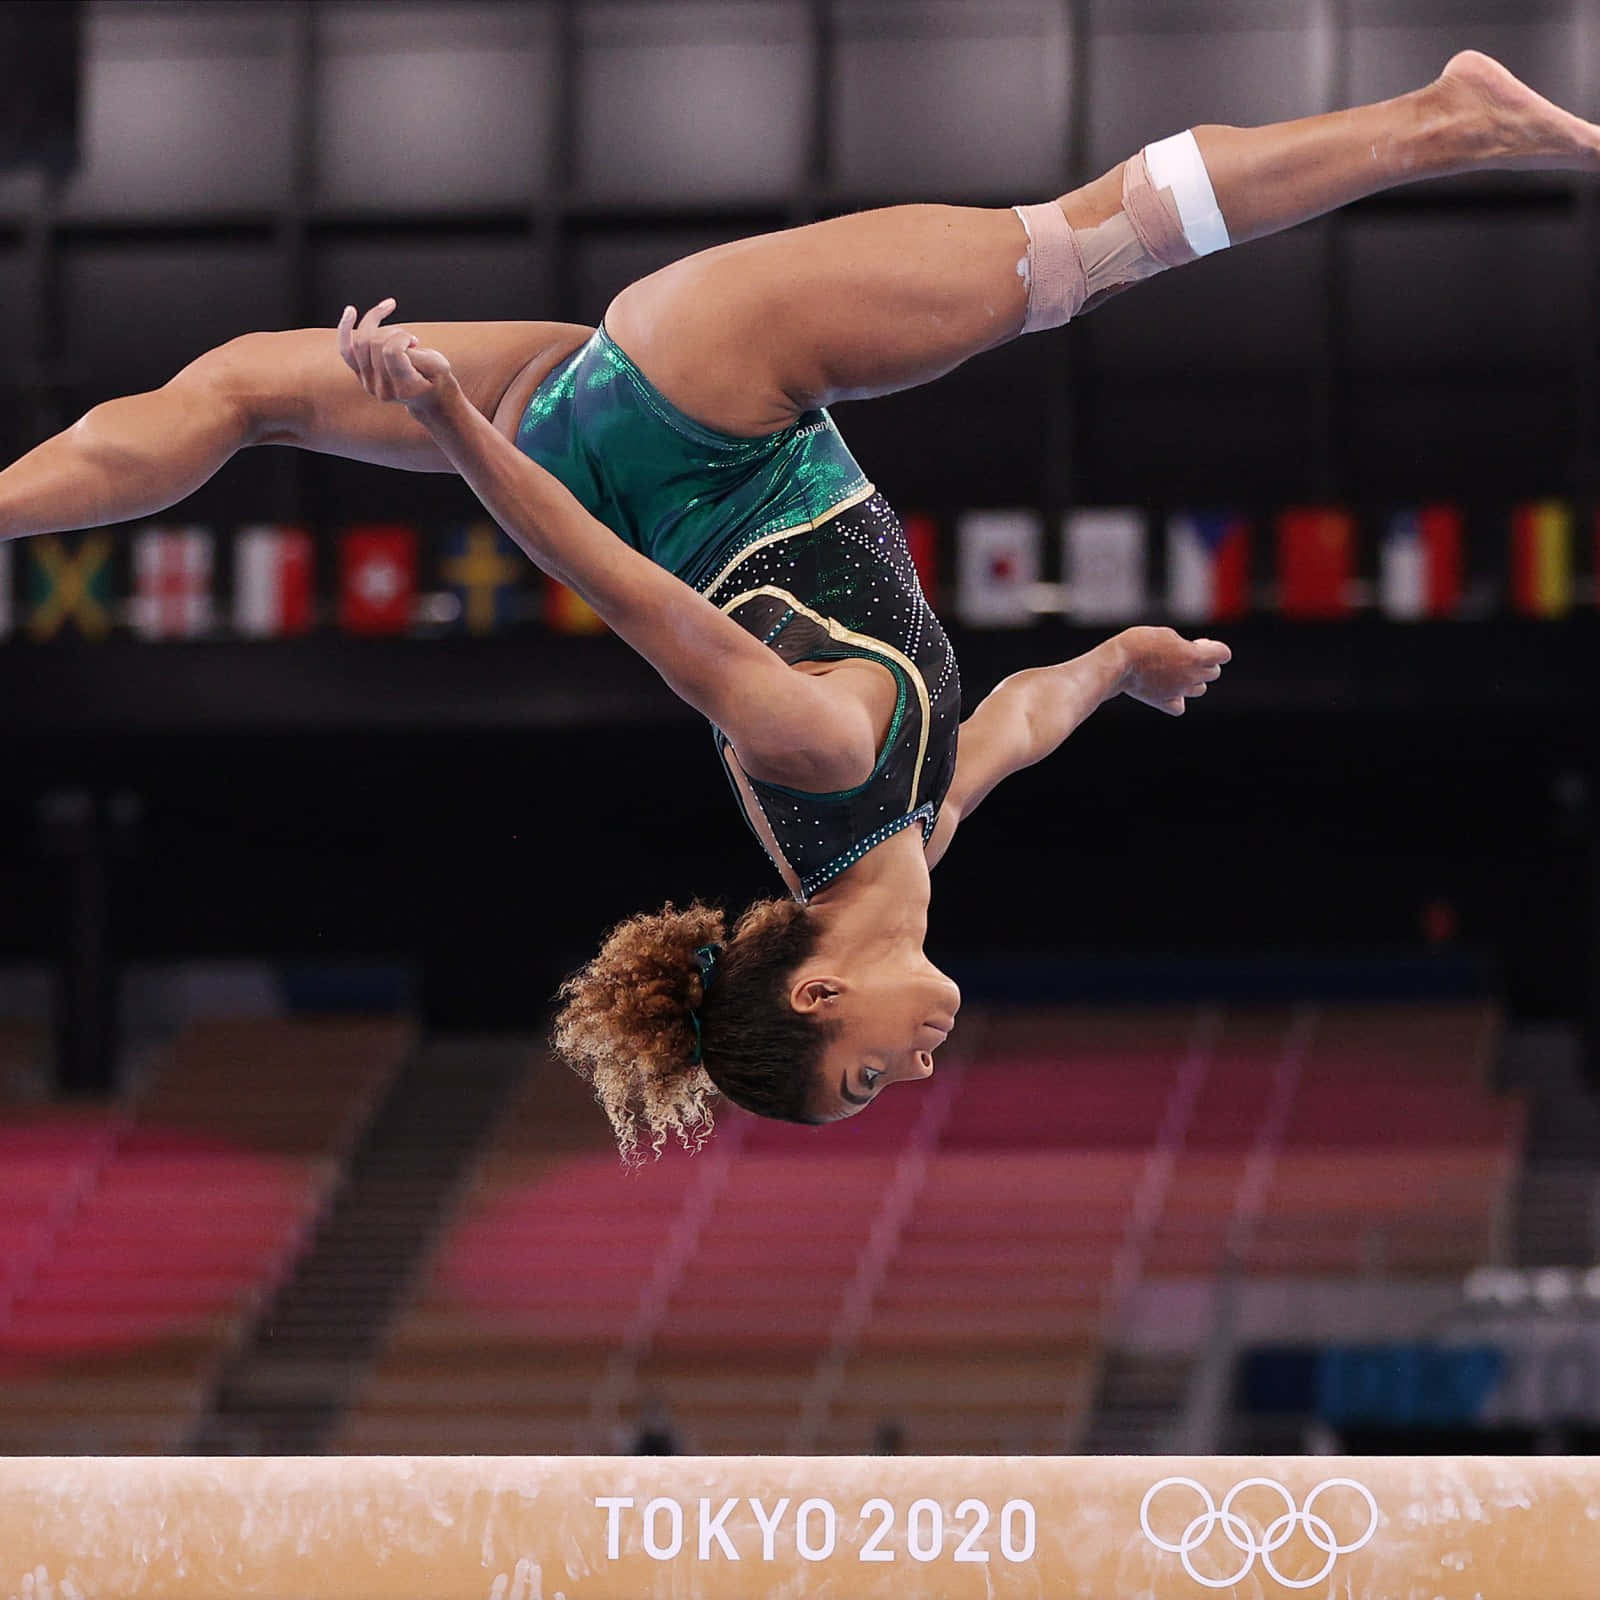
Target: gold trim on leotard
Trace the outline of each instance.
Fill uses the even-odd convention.
[[[907,675],[917,695],[922,714],[919,735],[919,742],[907,815],[915,811],[929,735],[931,719],[931,698],[923,676],[913,661],[894,646],[876,638],[850,630],[832,618],[820,614],[777,586],[763,586],[745,592],[721,606],[722,611],[729,614],[746,601],[761,597],[776,598],[825,629],[833,639],[883,655],[898,665]]]
[[[869,482],[858,492],[833,505],[820,515],[803,522],[773,531],[760,537],[734,555],[701,592],[709,597],[725,582],[731,572],[749,556],[771,544],[803,533],[815,531],[842,513],[864,502],[877,492],[875,486]]]

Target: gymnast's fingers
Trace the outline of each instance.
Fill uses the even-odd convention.
[[[370,392],[376,392],[372,387],[372,380],[376,378],[376,360],[372,347],[383,319],[395,309],[396,303],[392,297],[386,297],[368,310],[355,326],[353,341],[355,355]]]
[[[1203,696],[1207,691],[1207,683],[1199,682],[1189,686],[1184,692],[1184,697],[1192,699]]]
[[[449,375],[452,370],[448,358],[440,351],[418,344],[414,341],[408,352],[412,365],[420,375],[432,383]]]
[[[341,315],[337,327],[339,349],[341,357],[347,366],[359,377],[360,368],[356,360],[353,345],[353,331],[355,327],[357,313],[354,306],[348,304]]]
[[[397,303],[393,297],[386,297],[369,309],[362,317],[359,324],[360,329],[370,335],[396,307]]]
[[[415,336],[404,330],[395,330],[393,334],[382,342],[379,354],[389,393],[386,398],[404,398],[407,390],[414,389],[420,378],[410,358],[410,349],[416,342]]]

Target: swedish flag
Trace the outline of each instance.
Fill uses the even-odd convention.
[[[460,600],[462,625],[473,634],[491,633],[514,619],[513,603],[515,587],[527,563],[511,554],[503,535],[491,524],[484,521],[460,530],[447,537],[446,554],[440,569],[441,580]]]
[[[71,624],[85,638],[101,640],[112,626],[110,562],[113,548],[111,535],[99,532],[77,537],[50,536],[28,540],[29,570],[27,630],[32,638],[41,642],[55,637]]]

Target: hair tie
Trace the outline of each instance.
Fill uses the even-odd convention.
[[[708,943],[697,948],[694,954],[695,963],[702,980],[703,988],[709,989],[713,980],[717,962],[725,947],[719,943]]]
[[[701,978],[703,994],[710,989],[714,978],[717,961],[723,950],[721,943],[708,943],[697,948],[694,953],[695,966]],[[697,1007],[691,1007],[688,1013],[694,1036],[691,1060],[694,1065],[702,1064],[702,1024]]]

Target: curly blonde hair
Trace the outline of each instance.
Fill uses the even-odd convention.
[[[552,1041],[557,1053],[592,1084],[628,1163],[640,1160],[642,1141],[659,1157],[670,1134],[693,1152],[701,1147],[713,1129],[712,1103],[718,1093],[758,1115],[805,1123],[817,1121],[810,1107],[817,1066],[836,1025],[817,1023],[790,1007],[788,978],[815,949],[819,931],[803,905],[787,900],[759,900],[743,913],[729,934],[725,912],[697,901],[681,911],[669,903],[660,912],[636,914],[608,931],[595,958],[561,985]],[[708,987],[702,980],[694,952],[708,943],[723,946]],[[695,1063],[696,1035],[691,1009],[699,1016],[702,1062]]]

